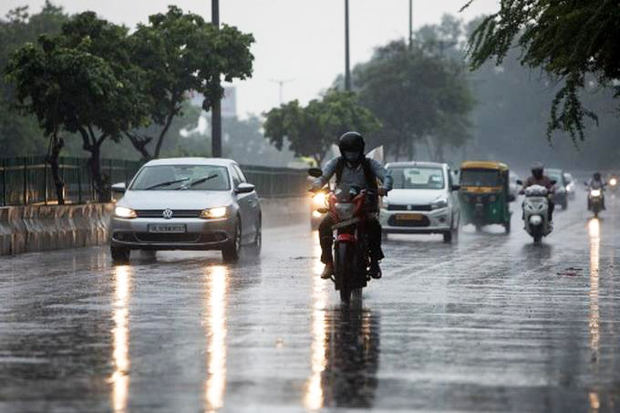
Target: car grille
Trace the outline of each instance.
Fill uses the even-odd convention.
[[[388,226],[405,227],[426,227],[430,225],[430,222],[425,215],[421,220],[397,220],[395,216],[391,216],[388,220]]]
[[[172,218],[196,218],[200,216],[201,210],[172,210],[173,213]],[[163,218],[163,209],[159,209],[157,210],[137,210],[135,211],[138,217],[143,218]]]
[[[413,204],[407,205],[389,204],[387,208],[387,210],[394,211],[431,211],[432,209],[430,204],[420,205]]]

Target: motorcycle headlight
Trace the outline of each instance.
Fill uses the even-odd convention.
[[[116,206],[114,211],[114,215],[119,218],[132,219],[137,217],[137,214],[133,209],[125,207],[120,206]]]
[[[319,192],[315,194],[312,199],[313,205],[316,207],[321,207],[325,205],[326,199],[326,194],[323,192]]]
[[[224,218],[227,214],[227,208],[225,207],[217,207],[213,208],[210,208],[202,210],[200,214],[200,218],[207,219]]]
[[[612,178],[609,180],[609,184],[612,186],[616,186],[617,184],[617,180],[616,178]]]
[[[439,209],[444,208],[448,206],[448,203],[446,199],[442,199],[435,201],[432,203],[431,204],[431,209]]]
[[[593,189],[592,191],[591,189],[590,195],[596,197],[600,196],[601,194],[601,190],[599,189]]]

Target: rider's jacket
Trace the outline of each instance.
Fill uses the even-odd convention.
[[[545,187],[549,192],[554,192],[554,186],[551,181],[552,180],[548,177],[543,175],[541,179],[537,179],[536,177],[532,176],[528,177],[523,186],[523,189],[525,189],[529,187],[529,186],[538,185]]]
[[[337,187],[347,191],[350,186],[355,185],[363,189],[376,187],[371,179],[378,179],[382,184],[383,188],[387,191],[392,190],[393,181],[390,172],[379,162],[373,159],[366,158],[355,167],[351,168],[341,157],[336,157],[329,161],[323,169],[323,175],[315,180],[312,185],[314,189],[319,189],[329,182],[333,175],[337,174]]]
[[[588,187],[594,189],[600,189],[604,187],[605,185],[603,181],[601,180],[596,180],[593,178],[591,178],[588,182]]]

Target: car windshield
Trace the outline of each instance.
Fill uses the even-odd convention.
[[[444,186],[444,174],[442,168],[432,167],[414,167],[389,167],[394,181],[393,188],[398,189],[442,189]]]
[[[563,183],[563,179],[562,174],[560,171],[554,170],[549,170],[544,174],[547,175],[551,180],[555,180],[557,182],[555,183],[561,184]]]
[[[464,169],[461,171],[461,175],[460,184],[463,186],[470,186],[487,187],[500,186],[501,184],[500,176],[499,171],[491,169]]]
[[[204,190],[222,191],[230,189],[229,179],[227,168],[222,166],[204,165],[155,165],[143,168],[134,181],[129,189],[134,190]]]

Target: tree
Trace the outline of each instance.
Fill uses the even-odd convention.
[[[397,160],[405,152],[410,160],[414,158],[416,145],[424,144],[431,148],[432,157],[436,160],[442,160],[445,145],[457,147],[463,144],[470,136],[470,128],[469,115],[474,103],[468,78],[465,73],[463,64],[458,60],[444,57],[444,48],[439,49],[432,47],[434,43],[415,43],[409,48],[404,41],[394,41],[385,46],[378,48],[370,61],[355,67],[353,79],[355,87],[359,92],[360,102],[377,116],[383,125],[379,140],[375,144],[384,144]],[[428,37],[428,31],[432,28],[425,28]]]
[[[234,79],[244,79],[251,76],[253,57],[249,49],[254,40],[252,34],[243,34],[234,27],[224,25],[219,29],[196,14],[184,13],[178,7],[170,6],[166,14],[156,14],[149,17],[149,25],[139,25],[130,42],[132,59],[142,68],[145,74],[144,93],[148,98],[150,120],[160,127],[155,138],[140,131],[127,131],[125,134],[144,158],[159,157],[164,138],[175,116],[179,115],[188,92],[202,93],[205,97],[202,109],[209,110],[212,103],[222,98],[223,90],[219,83],[221,75],[228,83]],[[151,153],[147,146],[154,140],[155,146]]]
[[[365,135],[373,134],[380,127],[380,123],[370,111],[359,104],[355,93],[330,90],[320,100],[316,99],[311,101],[303,108],[296,99],[271,110],[265,114],[266,118],[264,125],[265,135],[280,151],[287,139],[289,143],[289,149],[293,151],[296,156],[308,156],[314,158],[320,165],[329,147],[336,142],[337,138],[345,132],[351,130],[356,130]]]
[[[75,16],[62,26],[62,34],[55,36],[41,36],[36,44],[28,43],[17,51],[11,59],[6,71],[10,80],[14,82],[16,93],[16,106],[24,112],[34,114],[49,140],[55,157],[52,168],[60,201],[62,188],[58,175],[57,157],[64,144],[61,132],[77,133],[81,136],[83,149],[91,153],[88,162],[94,187],[100,201],[108,201],[109,193],[106,180],[101,172],[100,163],[101,146],[106,139],[119,140],[122,132],[143,123],[145,118],[143,99],[137,87],[140,83],[140,71],[132,65],[123,47],[126,36],[126,29],[97,18],[91,11]]]
[[[489,59],[495,58],[496,64],[500,65],[515,42],[522,48],[521,64],[533,68],[541,68],[563,84],[552,99],[546,137],[551,138],[552,131],[568,131],[573,141],[584,140],[585,120],[589,118],[597,121],[597,115],[583,106],[579,93],[586,85],[587,75],[592,74],[601,86],[614,85],[614,81],[620,78],[620,51],[617,46],[620,35],[620,11],[617,0],[591,0],[569,1],[536,0],[501,1],[500,11],[484,18],[471,35],[469,50],[472,68],[476,69]],[[620,88],[615,84],[615,97],[620,97]],[[464,8],[474,1],[469,0]]]
[[[0,19],[0,73],[4,70],[13,52],[27,42],[35,42],[41,34],[56,34],[60,32],[61,26],[69,18],[60,7],[56,7],[47,0],[40,12],[30,15],[27,6],[15,8],[7,14],[5,21]],[[7,80],[0,76],[0,156],[7,157],[46,153],[50,149],[35,117],[29,114],[21,114],[10,109],[14,94],[14,89]]]

